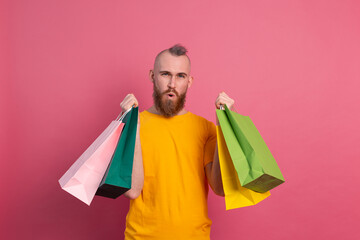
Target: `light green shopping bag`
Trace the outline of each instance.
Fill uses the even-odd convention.
[[[279,185],[285,181],[281,172],[275,160],[255,126],[248,116],[243,116],[235,112],[229,110],[225,104],[225,110],[216,110],[217,115],[219,122],[222,131],[232,160],[238,176],[241,186],[257,192],[263,193],[268,191]]]

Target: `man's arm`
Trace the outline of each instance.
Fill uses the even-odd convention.
[[[222,181],[221,176],[220,166],[219,161],[218,154],[218,150],[217,143],[215,149],[214,157],[213,161],[209,163],[205,166],[205,170],[207,178],[208,181],[210,186],[216,195],[223,196],[225,196],[224,193]]]
[[[124,193],[124,196],[130,199],[136,199],[140,194],[142,190],[144,182],[144,175],[142,155],[140,137],[140,126],[139,115],[138,117],[137,130],[136,135],[136,139],[134,153],[134,157],[133,164],[131,189]],[[138,102],[134,95],[132,94],[128,94],[120,104],[120,108],[121,107],[123,112],[124,112],[133,106],[138,106]]]
[[[217,143],[216,143],[213,161],[209,163],[205,166],[205,170],[206,174],[209,184],[214,192],[216,194],[220,196],[225,196],[224,193],[222,181],[221,176],[220,166],[219,162],[218,149]],[[225,92],[221,92],[218,96],[215,102],[215,106],[219,109],[221,105],[227,105],[229,109],[234,110],[234,100],[229,97]],[[217,121],[216,125],[219,125],[218,120]]]
[[[132,174],[132,178],[131,189],[124,193],[124,196],[130,199],[136,199],[140,194],[142,190],[144,182],[144,175],[143,164],[141,146],[139,130],[140,126],[139,121],[138,122],[135,146],[134,157]]]

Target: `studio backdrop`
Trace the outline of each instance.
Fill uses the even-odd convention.
[[[157,53],[179,42],[188,48],[192,66],[193,84],[188,91],[186,105],[188,110],[215,122],[215,99],[222,90],[235,100],[236,109],[239,114],[250,116],[280,167],[286,182],[271,191],[271,196],[254,206],[226,211],[224,198],[209,193],[209,216],[213,222],[210,239],[219,240],[252,239],[360,239],[357,227],[360,216],[358,204],[360,200],[358,170],[360,166],[359,98],[360,62],[360,2],[350,0],[249,1],[191,0],[176,1],[70,0],[5,0],[0,2],[0,105],[1,109],[0,158],[1,197],[0,202],[0,238],[9,240],[18,239],[76,239],[81,240],[122,239],[130,200],[122,196],[115,200],[96,196],[90,207],[61,189],[57,181],[65,172],[121,111],[119,104],[128,93],[133,93],[138,100],[140,112],[152,106],[152,83],[147,76]]]

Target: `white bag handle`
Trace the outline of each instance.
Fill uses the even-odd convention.
[[[126,115],[126,114],[130,112],[134,105],[132,107],[127,110],[123,113],[121,112],[116,119],[116,121],[122,121]]]

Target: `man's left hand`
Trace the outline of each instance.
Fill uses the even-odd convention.
[[[230,110],[234,110],[234,105],[235,101],[231,98],[224,92],[221,92],[218,96],[215,102],[215,104],[217,109],[220,109],[220,105],[227,105],[227,106]]]

